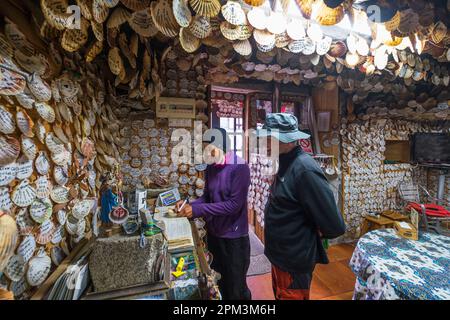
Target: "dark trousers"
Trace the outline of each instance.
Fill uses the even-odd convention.
[[[219,238],[208,234],[207,243],[208,241],[208,250],[213,254],[213,260],[211,266],[214,270],[221,274],[221,278],[218,283],[223,300],[251,300],[251,293],[247,286],[246,277],[250,262],[250,242],[248,236],[234,239]]]

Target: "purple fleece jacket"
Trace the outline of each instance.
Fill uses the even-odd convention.
[[[207,230],[211,235],[222,238],[237,238],[248,235],[247,200],[249,185],[250,187],[250,171],[248,166],[243,159],[239,158],[233,153],[227,153],[225,159],[225,164],[220,164],[208,165],[205,174],[205,187],[203,196],[191,203],[194,218],[203,217],[207,224]]]

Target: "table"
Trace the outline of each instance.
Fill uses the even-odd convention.
[[[368,215],[364,217],[364,220],[361,229],[361,235],[363,235],[370,231],[375,229],[388,228],[392,228],[394,223],[394,220],[392,220],[386,217],[382,216],[375,217]]]
[[[397,299],[450,300],[450,237],[429,233],[420,233],[417,241],[409,240],[399,237],[393,229],[379,229],[366,234],[359,240],[349,265],[357,277],[353,298],[355,300],[392,300]]]

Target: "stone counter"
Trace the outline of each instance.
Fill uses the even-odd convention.
[[[147,237],[147,244],[143,249],[139,245],[140,236],[133,236],[117,235],[107,238],[101,238],[97,239],[93,246],[92,252],[89,259],[89,268],[95,292],[101,292],[139,285],[150,284],[160,281],[161,279],[160,271],[162,262],[166,254],[166,243],[162,235],[160,234],[151,237]]]

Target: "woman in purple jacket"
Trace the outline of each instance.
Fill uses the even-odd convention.
[[[208,247],[214,258],[211,267],[222,275],[219,285],[223,300],[251,300],[251,293],[247,286],[246,276],[250,261],[250,245],[248,233],[247,198],[250,181],[250,171],[248,165],[232,151],[228,151],[229,139],[225,130],[220,128],[209,130],[205,133],[203,141],[207,145],[208,155],[215,159],[207,168],[205,172],[205,188],[203,196],[190,204],[186,204],[177,215],[192,218],[202,218],[207,222],[208,239],[207,237]],[[181,205],[181,201],[177,205],[177,209]]]

